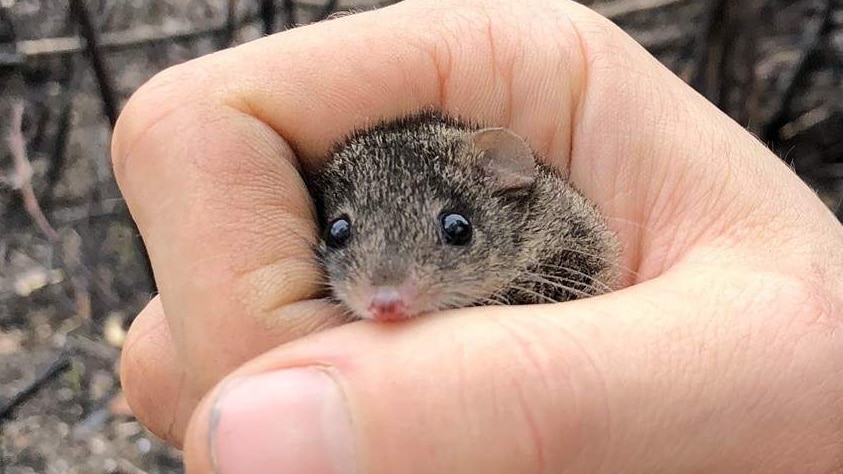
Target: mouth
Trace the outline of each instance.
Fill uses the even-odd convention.
[[[430,296],[424,288],[420,288],[414,279],[408,279],[397,284],[373,285],[366,281],[361,282],[355,281],[338,292],[337,298],[360,319],[384,323],[403,321],[413,318],[432,309],[428,303]]]
[[[371,319],[377,322],[385,322],[383,323],[396,322],[406,320],[412,317],[408,313],[401,311],[390,312],[378,311],[370,311]]]
[[[409,312],[407,307],[403,303],[397,302],[389,304],[370,304],[368,308],[368,313],[369,319],[379,322],[395,322],[410,319],[413,315]]]

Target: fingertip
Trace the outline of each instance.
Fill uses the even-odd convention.
[[[205,79],[208,75],[206,69],[195,66],[194,61],[200,61],[202,58],[171,66],[158,72],[133,92],[123,107],[116,123],[112,137],[111,148],[112,167],[118,184],[124,181],[128,168],[127,163],[137,141],[142,139],[145,133],[174,112],[194,106],[203,96],[196,96],[195,92],[204,90]],[[191,84],[190,88],[184,85]]]
[[[181,445],[191,405],[197,403],[185,393],[184,369],[176,352],[159,297],[155,297],[136,317],[129,331],[123,348],[121,360],[121,383],[128,403],[135,417],[158,437],[177,447]]]
[[[186,443],[186,461],[190,472],[205,472],[226,473],[275,472],[356,473],[355,440],[348,404],[338,384],[325,368],[312,366],[286,369],[233,378],[226,381],[202,403],[191,423]]]

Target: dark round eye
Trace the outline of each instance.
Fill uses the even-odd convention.
[[[344,247],[348,242],[351,236],[351,224],[348,217],[344,215],[330,222],[326,239],[327,246],[335,249]]]
[[[447,244],[451,245],[460,246],[466,245],[471,242],[472,236],[472,228],[470,222],[462,215],[455,213],[443,213],[440,221],[443,241]]]

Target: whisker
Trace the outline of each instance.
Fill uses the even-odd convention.
[[[604,256],[586,251],[578,248],[570,247],[565,247],[558,250],[561,252],[568,252],[579,255],[592,258],[606,263],[615,264],[615,260]]]
[[[561,302],[541,293],[535,291],[529,288],[518,286],[520,285],[511,285],[510,288],[511,290],[520,291],[537,297],[543,300],[548,303],[556,303]]]
[[[582,298],[594,296],[593,294],[561,283],[551,281],[538,275],[533,275],[534,279],[531,281],[541,284],[566,291]],[[596,288],[590,287],[588,285],[582,284],[588,289],[597,290]]]
[[[584,256],[593,258],[599,261],[601,261],[609,264],[610,266],[636,277],[638,277],[639,273],[626,266],[622,265],[618,262],[612,259],[602,256],[585,251],[580,249],[570,248],[567,247],[560,250],[565,251]]]
[[[594,284],[599,285],[602,290],[607,292],[612,290],[611,286],[593,276],[569,267],[546,265],[541,265],[540,268],[548,268],[559,271],[572,273],[575,275],[579,275],[585,277],[586,279]],[[533,274],[540,275],[544,277],[552,277],[564,280],[570,283],[581,284],[591,287],[588,282],[583,282],[563,277],[562,275],[554,274],[550,275],[537,273],[527,273],[528,275]],[[593,287],[597,290],[597,285]]]
[[[583,276],[589,279],[596,281],[600,281],[600,280],[593,275],[587,274],[573,268],[560,265],[556,265],[548,263],[543,263],[538,265],[538,268],[546,268],[548,269],[565,271]],[[631,273],[636,277],[638,273],[627,268],[620,265],[614,265],[614,268]],[[601,281],[602,284],[606,285],[608,289],[612,286]]]
[[[574,287],[580,287],[598,294],[610,291],[606,285],[598,286],[590,283],[562,277],[555,275],[527,274],[526,276],[532,280],[540,283],[562,285],[567,289],[577,289]]]
[[[507,306],[511,305],[511,303],[506,297],[504,294],[497,293],[493,293],[489,298],[492,302],[493,301],[498,305],[503,305]]]

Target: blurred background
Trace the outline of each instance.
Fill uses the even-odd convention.
[[[111,174],[109,146],[112,127],[122,105],[137,87],[165,67],[277,31],[325,18],[338,10],[374,8],[395,2],[370,0],[0,0],[0,473],[183,473],[178,453],[160,443],[133,419],[119,388],[118,355],[131,319],[156,291],[141,243]],[[843,210],[843,0],[595,0],[583,2],[615,21],[678,75],[767,144],[800,175],[841,219]]]

